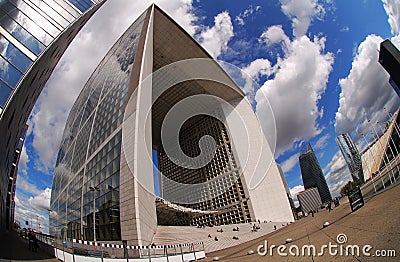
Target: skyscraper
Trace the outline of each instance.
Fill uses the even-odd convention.
[[[389,82],[399,97],[400,97],[400,77],[399,73],[400,69],[400,50],[389,40],[387,39],[380,44],[379,58],[379,62],[382,66],[389,74],[390,75]]]
[[[315,187],[317,188],[321,198],[322,202],[325,203],[330,202],[332,199],[329,189],[321,168],[312,148],[309,142],[301,151],[299,158],[300,165],[304,187],[306,189],[310,188]]]
[[[13,203],[10,199],[11,193],[8,189],[11,184],[15,184],[12,169],[18,154],[18,146],[23,135],[26,122],[40,93],[62,55],[81,28],[105,1],[97,0],[57,0],[35,1],[7,0],[0,2],[0,131],[0,197],[3,203]],[[0,210],[0,227],[9,226],[6,222],[6,214],[12,214],[5,209],[10,209],[9,205],[2,204]]]
[[[255,115],[243,92],[215,60],[189,35],[159,8],[153,4],[134,22],[108,52],[85,85],[69,114],[59,150],[53,181],[51,204],[50,232],[60,238],[73,238],[104,241],[125,240],[129,244],[147,245],[151,243],[159,225],[209,225],[239,223],[261,220],[291,222],[293,218],[282,180],[270,149]],[[160,186],[160,197],[155,196],[153,168],[153,151],[157,157]],[[240,128],[243,118],[248,124],[247,128]],[[271,165],[263,165],[269,157]],[[243,158],[245,150],[249,155]]]
[[[348,167],[350,171],[353,181],[360,181],[361,185],[365,183],[362,165],[361,158],[357,148],[349,134],[342,134],[338,136],[337,135],[336,142],[340,149]]]

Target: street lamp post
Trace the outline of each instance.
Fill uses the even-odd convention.
[[[93,225],[94,241],[94,249],[96,249],[96,226],[95,222],[96,224],[95,213],[95,199],[96,197],[95,192],[99,192],[100,191],[99,187],[95,186],[90,186],[89,188],[92,193],[93,191]]]
[[[395,113],[394,117],[395,116],[393,119],[394,123],[394,127],[398,135],[400,135],[400,131],[398,126],[397,123],[396,118],[397,118]],[[389,122],[393,116],[384,106],[384,109],[386,112],[389,119]]]

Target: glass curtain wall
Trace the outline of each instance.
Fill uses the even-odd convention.
[[[124,34],[111,49],[94,72],[79,95],[68,117],[59,151],[54,175],[51,200],[50,233],[62,239],[69,238],[93,240],[94,223],[96,227],[96,240],[121,240],[119,205],[119,177],[122,133],[121,129],[131,71],[138,42],[145,17],[145,12]],[[97,187],[100,191],[91,191],[89,187]],[[95,211],[95,224],[92,218]]]

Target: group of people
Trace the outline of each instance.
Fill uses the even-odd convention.
[[[37,252],[38,246],[39,248],[38,239],[37,240],[36,235],[30,230],[28,233],[28,237],[29,245],[28,247],[30,251]]]
[[[233,231],[239,231],[239,227],[237,226],[233,228]],[[222,233],[224,232],[222,228],[221,229],[217,229],[217,232]],[[234,235],[233,238],[234,240],[238,240],[239,238],[238,236]],[[217,236],[215,236],[214,239],[215,241],[219,241],[219,240]],[[211,234],[208,234],[208,238],[212,238]]]
[[[256,231],[260,229],[260,226],[256,226],[256,224],[253,224],[252,229],[251,227],[251,232],[258,232]]]

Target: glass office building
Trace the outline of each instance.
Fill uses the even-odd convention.
[[[309,143],[303,147],[299,159],[300,165],[303,182],[305,189],[309,189],[315,187],[317,188],[321,198],[323,204],[332,201],[332,199],[326,180],[324,176],[321,168],[313,150]]]
[[[53,181],[51,208],[57,216],[56,220],[51,219],[51,234],[56,234],[55,229],[66,230],[69,238],[82,239],[93,239],[93,198],[96,198],[96,205],[98,221],[96,225],[98,232],[97,240],[117,240],[121,239],[120,225],[119,192],[120,181],[119,177],[122,133],[121,129],[130,75],[139,38],[143,25],[144,15],[142,15],[125,33],[101,62],[82,91],[74,105],[68,117],[57,160]],[[89,190],[92,185],[99,186],[99,193]]]
[[[14,177],[12,172],[14,161],[19,153],[18,146],[24,130],[25,124],[40,93],[62,55],[75,36],[97,9],[102,5],[105,1],[79,0],[74,1],[58,0],[6,0],[0,2],[0,131],[0,151],[2,155],[0,162],[0,195],[4,203],[12,203],[8,189]],[[1,227],[8,226],[13,219],[8,217],[10,205],[2,205],[0,212],[1,216]]]
[[[345,133],[347,134],[342,134],[338,136],[337,135],[336,142],[340,149],[348,167],[350,171],[353,181],[358,181],[362,184],[364,184],[365,183],[362,164],[361,160],[361,156],[353,140],[350,135],[351,134]]]
[[[250,144],[254,144],[272,155],[255,115],[243,92],[220,66],[197,42],[156,6],[152,5],[137,19],[108,52],[85,85],[69,114],[60,147],[54,176],[51,200],[50,233],[61,239],[71,238],[87,240],[108,241],[124,240],[129,245],[147,245],[151,243],[159,225],[199,225],[245,223],[256,220],[293,221],[290,205],[276,163],[272,161],[271,166],[259,169],[260,175],[265,175],[255,187],[250,186],[250,182],[260,156],[250,150],[246,165],[239,156],[236,143],[240,144],[245,134],[234,132],[236,123],[230,119],[233,110],[214,102],[204,104],[199,95],[218,97],[233,108],[252,125],[248,128]],[[170,114],[174,120],[179,116],[173,109],[186,99],[194,99],[187,111],[205,109],[215,111],[225,122],[206,114],[197,115],[184,122],[179,131],[179,144],[185,155],[194,158],[200,154],[199,142],[205,135],[213,138],[216,148],[208,162],[197,167],[194,160],[183,166],[170,152],[165,141],[173,141],[174,133],[168,133],[164,141],[162,129]],[[153,156],[156,151],[160,196],[156,196]],[[203,140],[204,149],[211,147],[209,142]]]

